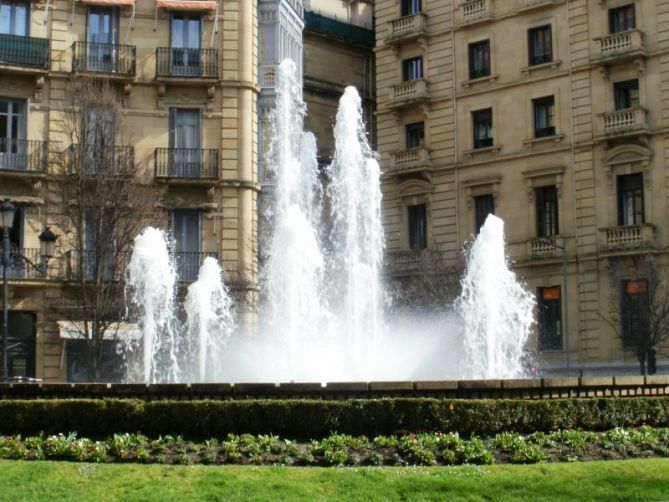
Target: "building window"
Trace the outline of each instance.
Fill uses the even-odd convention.
[[[200,51],[201,45],[201,19],[199,15],[179,13],[173,13],[171,23],[171,36],[170,40],[171,56],[170,60],[171,72],[174,75],[199,75],[201,71]]]
[[[401,7],[401,16],[407,16],[416,14],[421,11],[421,0],[402,0]]]
[[[634,174],[617,176],[618,202],[618,218],[620,226],[643,224],[645,220],[644,213],[643,173],[636,173]]]
[[[0,34],[20,36],[28,36],[29,32],[29,23],[30,9],[29,2],[23,2],[0,0]]]
[[[408,149],[417,148],[423,146],[424,142],[424,122],[419,122],[406,125],[406,148]]]
[[[547,25],[528,30],[529,60],[529,65],[532,66],[550,62],[553,60],[552,51],[552,43],[551,26]]]
[[[25,208],[17,207],[11,227],[9,227],[9,251],[10,255],[18,251],[21,254],[25,253],[24,252],[23,248],[24,240]],[[23,270],[11,267],[11,261],[6,274],[11,277],[19,277],[23,275]],[[2,273],[3,267],[1,258],[0,261],[0,273]],[[0,253],[3,249],[3,243],[0,241]],[[3,235],[0,231],[0,237]]]
[[[615,110],[622,110],[640,106],[639,105],[639,83],[637,79],[626,81],[615,83],[614,86]]]
[[[474,197],[475,208],[476,230],[477,234],[479,233],[489,214],[495,214],[494,202],[494,198],[492,194],[486,194],[484,195]]]
[[[489,76],[491,71],[490,68],[490,40],[469,44],[469,75],[470,79],[474,79]]]
[[[493,128],[492,109],[486,109],[473,112],[472,114],[473,128],[473,143],[475,149],[493,146]]]
[[[561,288],[558,286],[538,288],[538,317],[539,339],[539,346],[540,350],[558,350],[562,348],[561,299]]]
[[[634,4],[627,5],[612,9],[609,10],[609,29],[610,33],[617,33],[635,28],[635,13]]]
[[[69,339],[67,342],[67,381],[72,383],[85,382],[90,382],[89,367],[87,353],[89,349],[86,340],[78,339]],[[108,382],[122,382],[126,376],[125,365],[122,352],[118,350],[119,341],[111,340],[103,340],[101,348],[102,355],[101,360],[100,377],[101,381]]]
[[[423,77],[423,64],[422,57],[417,57],[409,59],[403,60],[402,64],[403,70],[403,80],[408,81],[422,79]]]
[[[534,132],[535,138],[555,136],[555,115],[554,96],[537,99],[532,100],[534,119]]]
[[[86,49],[86,60],[88,69],[95,71],[100,71],[111,72],[116,69],[115,60],[118,56],[118,48],[113,47],[118,43],[118,11],[113,8],[90,7],[88,11],[87,28],[87,39],[88,45]]]
[[[558,203],[557,190],[555,186],[548,186],[535,189],[537,224],[537,237],[542,238],[552,237],[559,234],[558,215]]]
[[[426,204],[408,206],[409,236],[409,245],[410,249],[417,250],[425,249],[427,246],[427,221]]]
[[[201,129],[200,111],[196,109],[187,109],[171,108],[169,118],[169,145],[170,149],[169,158],[169,172],[175,176],[184,177],[192,177],[200,175],[202,168]]]
[[[625,347],[638,348],[643,340],[648,338],[650,334],[650,329],[649,316],[650,308],[648,290],[648,283],[646,279],[632,280],[623,281],[621,299],[621,322],[623,345]]]
[[[181,280],[188,281],[192,281],[196,279],[199,274],[201,245],[201,214],[200,210],[194,209],[176,209],[172,211],[171,220],[171,231],[174,244],[174,248],[178,275]]]
[[[0,169],[20,169],[25,167],[25,161],[27,153],[26,148],[26,142],[24,141],[26,128],[25,101],[21,100],[0,99]]]

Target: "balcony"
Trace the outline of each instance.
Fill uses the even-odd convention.
[[[388,44],[393,44],[426,36],[427,32],[427,15],[421,12],[407,16],[394,20],[389,23],[389,29],[390,35],[384,40]]]
[[[65,252],[66,279],[70,281],[76,281],[81,280],[83,274],[83,280],[95,280],[98,273],[104,281],[122,281],[125,277],[125,270],[131,257],[130,253],[117,253],[113,255],[101,256],[94,250],[85,250],[82,252],[75,250]]]
[[[7,275],[10,280],[40,280],[45,279],[45,272],[43,268],[43,259],[40,248],[17,248],[10,245],[9,261],[9,265],[7,269]],[[0,273],[3,272],[2,260],[0,259]],[[0,247],[0,257],[2,256],[2,247]]]
[[[343,21],[324,16],[309,10],[304,10],[305,29],[323,34],[329,37],[350,43],[362,45],[373,49],[375,42],[374,31],[366,27],[359,26]]]
[[[219,149],[164,148],[156,148],[154,153],[155,163],[155,177],[158,179],[167,179],[183,183],[198,182],[198,181],[208,183],[214,182],[219,179]]]
[[[259,70],[259,84],[262,88],[275,87],[277,83],[278,73],[278,65],[260,65]]]
[[[197,280],[199,274],[199,270],[205,258],[210,257],[218,260],[218,254],[214,252],[175,252],[173,256],[177,271],[178,280],[181,282],[193,282]]]
[[[492,10],[491,6],[492,0],[467,0],[459,6],[459,17],[457,21],[457,25],[467,25],[487,21],[492,19]]]
[[[49,63],[49,40],[40,38],[4,34],[0,34],[0,68],[4,71],[11,71],[19,73],[32,74],[43,74],[48,71]]]
[[[66,150],[68,174],[76,174],[91,175],[104,174],[115,176],[125,176],[134,175],[134,146],[108,145],[84,144],[73,144]]]
[[[429,100],[429,89],[428,82],[422,79],[403,82],[390,88],[389,103],[389,108],[400,108],[408,106],[415,103],[423,102]]]
[[[386,268],[389,273],[398,275],[412,273],[416,272],[422,269],[424,264],[426,254],[426,250],[410,250],[406,251],[393,251],[386,254]]]
[[[428,174],[431,167],[430,152],[427,148],[421,147],[400,151],[394,152],[392,158],[392,163],[387,173],[395,175],[418,174]]]
[[[600,244],[603,249],[608,251],[627,250],[654,247],[655,243],[654,225],[648,224],[641,224],[637,225],[631,225],[611,227],[600,229]]]
[[[156,50],[156,78],[160,81],[169,81],[186,83],[190,81],[195,83],[202,82],[214,82],[219,79],[218,60],[218,49],[182,48],[172,48],[158,47]]]
[[[527,251],[529,256],[534,259],[541,258],[554,258],[562,256],[563,250],[556,246],[564,246],[564,242],[558,242],[556,238],[552,237],[553,238],[545,238],[535,239],[527,241]]]
[[[6,172],[16,174],[28,173],[29,174],[43,174],[47,171],[48,151],[48,143],[44,141],[13,139],[14,138],[0,138],[0,174]]]
[[[611,139],[648,135],[650,132],[647,119],[648,111],[640,107],[635,107],[601,114],[603,130],[605,139]]]
[[[75,42],[72,47],[73,55],[72,71],[76,73],[82,73],[94,75],[98,75],[120,79],[131,80],[134,78],[136,70],[136,50],[135,46],[115,44],[110,44],[86,42]]]
[[[643,39],[643,32],[636,29],[615,33],[593,39],[599,42],[600,48],[600,53],[594,59],[595,63],[603,64],[622,63],[631,60],[639,60],[639,65],[648,54],[644,46]]]

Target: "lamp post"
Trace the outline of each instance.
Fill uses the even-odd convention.
[[[562,285],[564,301],[563,304],[564,319],[565,335],[565,344],[567,377],[571,375],[570,347],[569,344],[569,314],[568,295],[567,272],[567,252],[566,245],[558,245],[553,240],[547,239],[539,239],[540,242],[550,245],[554,248],[562,251]]]
[[[14,221],[15,214],[17,209],[10,201],[5,201],[0,206],[0,226],[3,232],[3,251],[2,255],[3,283],[3,321],[2,344],[2,367],[0,371],[0,380],[8,380],[8,317],[9,313],[8,292],[8,270],[10,266],[20,269],[25,267],[26,265],[30,266],[45,276],[47,267],[48,261],[54,254],[55,250],[55,244],[58,237],[47,227],[38,237],[40,242],[40,251],[42,263],[36,264],[31,261],[26,257],[17,253],[10,259],[9,246],[10,248],[9,233]]]

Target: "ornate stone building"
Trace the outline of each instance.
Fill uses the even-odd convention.
[[[256,103],[260,89],[257,83],[257,13],[255,2],[244,0],[63,0],[37,1],[7,0],[0,7],[0,200],[8,199],[19,208],[10,236],[12,254],[22,255],[39,264],[38,234],[48,226],[59,236],[55,257],[49,261],[46,275],[30,267],[18,271],[10,270],[9,375],[32,376],[49,381],[80,378],[76,368],[80,340],[71,340],[55,306],[66,299],[73,280],[75,254],[67,248],[73,229],[63,215],[58,189],[59,173],[52,161],[71,146],[63,130],[64,115],[72,103],[67,84],[80,78],[107,79],[122,97],[122,111],[134,142],[124,146],[134,164],[137,180],[153,190],[152,211],[147,223],[170,231],[174,239],[179,278],[183,285],[194,280],[204,256],[218,257],[229,280],[241,296],[256,291],[256,199],[260,188],[257,178],[257,130]]]
[[[489,212],[505,219],[509,254],[517,271],[537,295],[539,320],[534,345],[540,354],[540,366],[545,372],[590,374],[639,371],[638,338],[648,320],[639,319],[655,270],[666,270],[668,245],[667,144],[669,90],[666,75],[669,64],[669,1],[618,0],[376,0],[376,39],[378,106],[378,143],[383,169],[384,212],[391,272],[396,276],[416,272],[432,250],[454,262],[464,243],[473,237]],[[667,345],[657,347],[658,371],[669,369]]]

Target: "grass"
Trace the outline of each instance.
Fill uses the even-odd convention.
[[[429,500],[571,501],[578,500],[665,500],[669,498],[669,459],[645,459],[637,460],[530,465],[526,466],[503,465],[485,466],[394,468],[307,468],[216,466],[180,466],[121,464],[89,464],[46,461],[0,461],[0,500],[122,501],[145,500],[173,501],[196,500],[309,500],[358,501]]]

